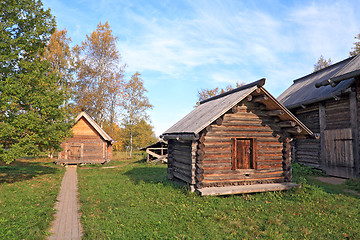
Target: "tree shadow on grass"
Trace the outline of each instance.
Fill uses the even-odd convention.
[[[41,175],[49,174],[53,174],[59,171],[55,166],[53,167],[44,165],[44,163],[30,162],[20,161],[16,161],[9,165],[0,165],[0,184],[7,183],[13,183],[17,182],[31,179],[34,177]]]
[[[167,173],[167,169],[166,168],[158,167],[152,166],[154,167],[146,167],[134,168],[126,172],[125,171],[125,175],[129,177],[135,184],[139,184],[142,182],[153,184],[161,184],[164,186],[170,186],[175,189],[179,189],[187,193],[187,189],[185,185],[178,182],[171,181],[166,178]]]
[[[167,181],[166,178],[166,168],[156,167],[141,167],[139,168],[134,168],[126,172],[125,173],[126,176],[130,177],[130,179],[134,181],[135,184],[137,184],[142,181],[142,182],[153,183],[155,184],[160,183]]]

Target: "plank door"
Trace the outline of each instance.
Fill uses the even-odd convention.
[[[232,153],[232,170],[239,169],[255,169],[256,167],[256,161],[255,157],[256,155],[254,151],[255,150],[254,145],[254,139],[232,139],[233,150]]]
[[[81,159],[81,145],[71,145],[69,149],[69,160],[76,161],[80,161]]]
[[[327,152],[326,154],[327,160],[327,166],[342,167],[354,167],[353,147],[352,130],[349,128],[345,129],[325,130],[324,133]]]

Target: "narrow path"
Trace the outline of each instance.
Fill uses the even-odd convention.
[[[80,223],[79,206],[77,196],[78,195],[77,188],[77,165],[71,165],[66,167],[66,171],[63,178],[61,186],[60,192],[57,199],[58,201],[55,207],[57,211],[55,215],[55,219],[52,224],[51,235],[48,239],[51,240],[70,240],[81,239],[82,233],[82,227]]]

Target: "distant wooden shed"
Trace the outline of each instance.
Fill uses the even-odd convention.
[[[61,144],[63,151],[59,152],[57,157],[56,163],[61,164],[73,164],[94,163],[98,163],[102,164],[110,161],[112,157],[112,146],[115,141],[85,112],[81,112],[75,120],[75,124],[72,128],[73,136]]]
[[[147,161],[156,162],[160,161],[165,162],[167,162],[167,151],[168,145],[166,141],[162,140],[161,140],[157,142],[149,145],[139,150],[146,151],[147,155]]]
[[[267,191],[272,191],[289,189],[296,184],[291,183],[292,175],[290,153],[290,142],[293,137],[305,138],[314,137],[313,133],[269,93],[264,89],[265,78],[203,101],[191,112],[161,135],[168,143],[168,160],[167,179],[179,181],[188,185],[192,191],[197,191],[202,195],[209,195],[232,194]]]
[[[346,59],[320,70],[295,80],[291,86],[278,97],[278,100],[314,132],[320,134],[320,139],[307,140],[299,139],[294,142],[294,157],[297,162],[321,169],[330,175],[347,178],[353,178],[360,177],[360,143],[359,139],[360,131],[360,54]]]

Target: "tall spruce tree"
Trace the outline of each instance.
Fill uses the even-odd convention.
[[[0,40],[0,140],[0,160],[9,163],[19,157],[26,155],[35,155],[48,150],[58,150],[60,142],[69,134],[70,126],[67,122],[66,113],[63,107],[66,96],[64,91],[58,87],[59,75],[51,71],[49,62],[42,57],[46,46],[55,28],[55,21],[49,10],[45,10],[40,0],[3,0],[0,4]]]

